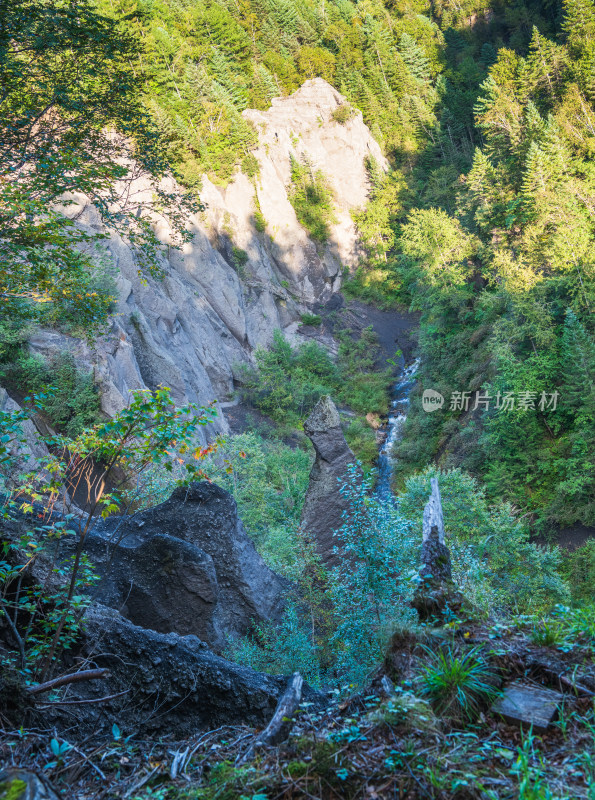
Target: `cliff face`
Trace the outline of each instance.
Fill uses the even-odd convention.
[[[92,368],[101,387],[103,410],[110,416],[125,406],[131,389],[169,385],[177,402],[208,403],[214,399],[229,400],[239,364],[249,362],[254,348],[269,343],[276,328],[284,329],[298,318],[304,304],[326,299],[341,286],[341,265],[354,265],[358,257],[357,236],[349,211],[364,205],[369,190],[364,161],[369,154],[385,165],[380,149],[358,112],[343,125],[333,120],[333,111],[346,100],[324,80],[314,79],[289,97],[275,100],[267,112],[248,110],[243,114],[254,123],[260,137],[256,153],[261,173],[253,182],[240,172],[226,188],[217,187],[205,176],[201,197],[206,211],[187,219],[194,238],[180,250],[163,247],[163,280],[141,280],[131,248],[117,235],[111,233],[108,244],[110,258],[115,266],[119,298],[109,331],[91,348],[82,341],[40,330],[31,341],[32,350],[43,355],[70,348],[82,367]],[[291,157],[306,156],[314,170],[322,170],[333,191],[336,220],[326,247],[316,246],[299,223],[288,198]],[[70,211],[84,227],[96,229],[101,226],[97,211],[81,196],[79,206]],[[167,246],[171,234],[165,221],[157,224],[158,236]],[[267,224],[259,233],[254,219],[258,206]],[[149,196],[150,187],[139,182],[131,190]],[[216,427],[226,429],[225,418],[220,414]]]

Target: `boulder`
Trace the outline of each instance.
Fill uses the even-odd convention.
[[[316,458],[311,470],[308,488],[301,517],[302,527],[314,543],[319,554],[325,564],[331,567],[337,564],[340,557],[334,552],[337,542],[334,534],[343,524],[343,513],[347,507],[347,501],[340,492],[340,485],[346,478],[349,464],[356,464],[355,456],[348,446],[343,434],[337,409],[329,395],[321,398],[304,424],[304,430],[312,442],[315,449]]]
[[[102,603],[118,610],[134,624],[163,633],[194,634],[217,650],[222,650],[228,637],[246,634],[252,624],[278,619],[282,613],[287,582],[267,567],[248,536],[239,518],[233,497],[215,484],[203,482],[175,490],[170,499],[158,506],[128,517],[112,517],[96,525],[88,536],[85,550],[101,576],[94,598]]]
[[[44,722],[59,727],[77,725],[81,731],[109,732],[115,721],[126,736],[132,733],[166,733],[180,740],[202,729],[211,729],[227,724],[262,726],[271,718],[287,684],[287,677],[266,675],[228,661],[216,655],[197,637],[151,631],[136,626],[112,609],[94,604],[86,614],[78,647],[73,654],[91,664],[108,670],[106,676],[97,680],[72,683],[60,699],[69,703],[44,709]],[[305,686],[304,700],[321,704],[324,697]],[[102,700],[96,703],[75,703],[81,700]]]

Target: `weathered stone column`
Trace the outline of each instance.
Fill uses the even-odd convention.
[[[450,554],[445,542],[445,533],[443,513],[438,478],[431,478],[431,493],[423,515],[423,536],[421,556],[420,582],[415,593],[412,605],[417,611],[421,621],[435,620],[441,622],[448,621],[448,617],[454,617],[460,612],[463,602],[463,597],[456,589],[452,580],[452,575]]]
[[[325,566],[335,566],[339,560],[338,555],[333,552],[338,540],[332,534],[340,528],[343,522],[342,514],[347,507],[347,500],[340,492],[340,483],[346,476],[348,465],[356,462],[355,456],[347,444],[342,431],[338,411],[330,396],[324,396],[318,402],[304,424],[304,430],[315,448],[316,458],[311,470],[309,483],[301,518],[303,529],[314,543]]]

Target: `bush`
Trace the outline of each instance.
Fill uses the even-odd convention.
[[[344,516],[345,522],[336,534],[338,543],[345,554],[339,566],[331,570],[328,596],[333,609],[335,630],[331,640],[334,651],[335,667],[338,677],[357,684],[363,683],[375,665],[382,660],[395,628],[412,625],[416,617],[409,604],[413,591],[412,578],[417,570],[418,546],[412,527],[391,500],[384,502],[372,494],[372,482],[370,478],[359,480],[355,466],[351,465],[341,492],[349,503]]]
[[[334,121],[340,124],[344,124],[356,114],[356,111],[353,107],[346,103],[340,105],[332,112],[331,117]]]
[[[320,315],[309,313],[303,313],[300,318],[303,325],[317,326],[321,325],[322,321],[322,317]]]
[[[77,436],[85,428],[96,424],[101,418],[99,391],[94,383],[92,372],[86,373],[78,370],[73,356],[68,352],[59,353],[47,363],[38,356],[30,356],[26,350],[21,350],[13,362],[0,367],[0,380],[24,395],[43,393],[45,395],[43,411],[50,425],[60,432],[72,436]]]
[[[420,694],[428,698],[437,715],[447,717],[457,722],[473,721],[482,709],[490,703],[498,693],[495,687],[497,677],[486,662],[478,648],[474,648],[458,653],[449,647],[433,651],[427,647],[422,646],[428,658],[428,662],[422,669]]]
[[[345,523],[337,533],[337,541],[346,553],[340,566],[327,574],[307,538],[307,531],[303,534],[298,530],[294,533],[296,561],[292,576],[296,583],[298,599],[289,604],[281,627],[260,627],[252,637],[232,643],[229,652],[235,660],[266,672],[286,674],[297,669],[305,670],[309,681],[334,685],[347,683],[362,684],[370,671],[383,655],[394,628],[411,624],[415,613],[407,606],[414,586],[410,580],[417,554],[410,527],[392,503],[385,504],[370,495],[371,481],[360,482],[354,467],[341,490],[349,500]]]
[[[261,233],[265,231],[266,227],[266,221],[261,211],[258,208],[253,215],[254,224],[257,231]]]
[[[325,243],[329,236],[329,226],[334,223],[332,192],[321,170],[314,173],[308,161],[299,162],[291,156],[291,179],[292,185],[289,196],[299,222],[313,239],[321,243]]]
[[[295,577],[300,559],[299,546],[296,536],[308,483],[311,464],[311,454],[299,448],[294,449],[280,442],[265,439],[255,433],[249,432],[229,437],[220,447],[216,459],[207,462],[206,470],[209,477],[233,495],[238,505],[238,512],[249,534],[253,538],[260,553],[271,567],[289,577]]]
[[[249,178],[255,177],[259,172],[259,163],[257,159],[253,153],[249,153],[242,159],[241,166],[242,172]]]
[[[278,422],[296,425],[307,415],[322,395],[332,394],[339,403],[347,404],[362,415],[369,412],[381,414],[388,412],[389,397],[388,392],[392,379],[390,370],[378,371],[376,366],[379,350],[376,336],[371,328],[366,328],[358,339],[354,339],[348,331],[338,332],[341,341],[336,365],[327,350],[316,342],[309,342],[294,349],[284,338],[280,331],[275,332],[272,346],[269,350],[259,349],[255,353],[256,369],[244,369],[243,376],[246,397],[251,403]]]
[[[366,466],[372,466],[377,459],[378,455],[378,445],[376,441],[376,433],[364,419],[360,418],[355,418],[349,425],[345,431],[345,437],[349,446],[359,460]]]

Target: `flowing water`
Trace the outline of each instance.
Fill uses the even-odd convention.
[[[378,464],[378,479],[376,489],[377,496],[382,500],[388,500],[392,495],[391,485],[394,469],[394,459],[392,452],[394,444],[399,441],[402,435],[403,426],[406,419],[410,393],[415,384],[415,375],[419,366],[418,359],[402,371],[391,393],[391,406],[387,426],[387,436],[379,451]]]

